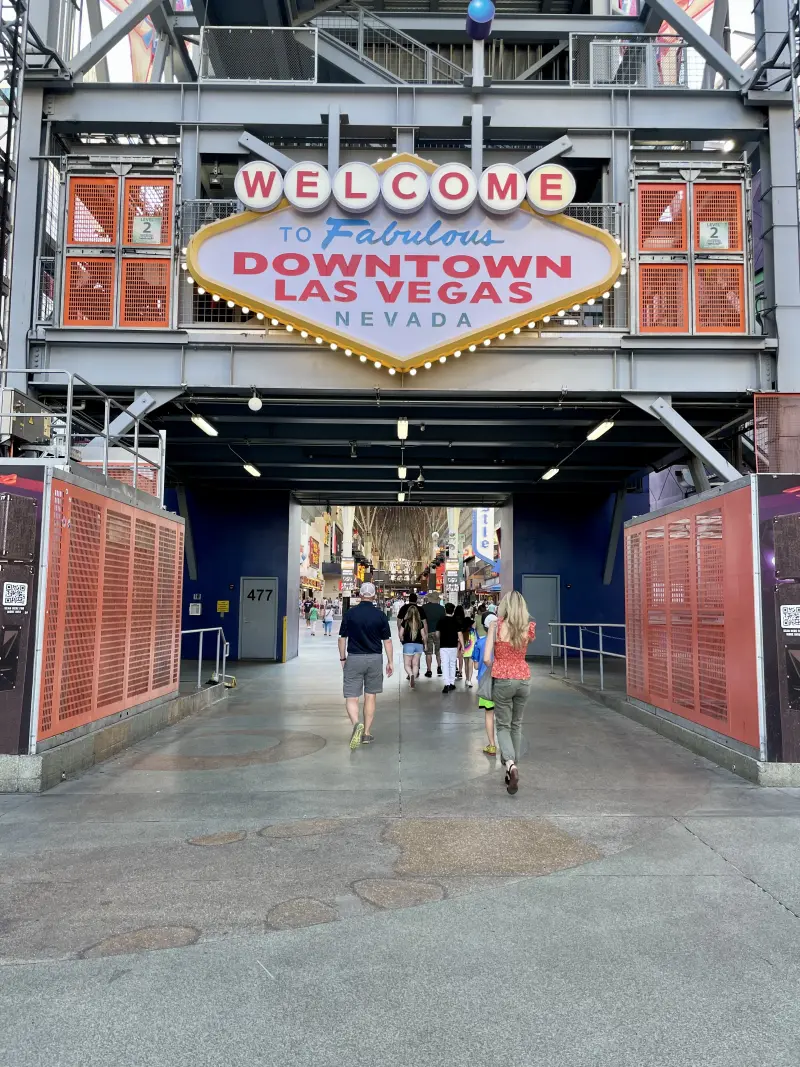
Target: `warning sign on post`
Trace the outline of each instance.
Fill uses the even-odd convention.
[[[700,221],[699,226],[699,245],[701,249],[707,250],[722,249],[726,250],[730,247],[729,242],[729,223],[725,221]]]

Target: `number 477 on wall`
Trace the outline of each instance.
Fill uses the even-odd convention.
[[[247,595],[247,599],[261,601],[265,593],[266,595],[265,599],[269,602],[273,589],[251,589]]]

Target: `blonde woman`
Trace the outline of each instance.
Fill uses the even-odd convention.
[[[483,663],[491,667],[493,680],[492,695],[494,706],[497,740],[504,769],[507,792],[512,795],[517,793],[519,781],[518,761],[521,747],[521,735],[524,710],[530,691],[530,671],[525,657],[528,644],[535,638],[535,622],[531,619],[523,596],[516,590],[501,598],[497,619],[490,624],[483,652]]]

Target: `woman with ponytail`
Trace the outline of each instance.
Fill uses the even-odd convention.
[[[518,791],[519,775],[517,764],[521,749],[523,715],[530,691],[530,671],[525,657],[528,644],[535,638],[535,622],[531,620],[524,597],[517,591],[512,591],[501,599],[496,620],[490,624],[483,657],[484,663],[491,666],[493,682],[492,686],[497,740],[505,773],[505,779],[508,793],[513,795]]]

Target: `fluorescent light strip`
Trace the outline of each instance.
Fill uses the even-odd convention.
[[[209,436],[215,437],[218,436],[218,430],[200,415],[192,414],[191,417],[191,421],[200,429]]]
[[[589,441],[594,441],[610,430],[615,424],[613,420],[604,420],[590,431],[587,435],[586,440]]]
[[[556,476],[559,472],[559,468],[552,468],[542,475],[542,480],[546,481],[551,479]]]
[[[261,473],[259,469],[253,465],[249,463],[244,463],[243,466],[245,470],[252,476],[257,478],[261,477]]]

